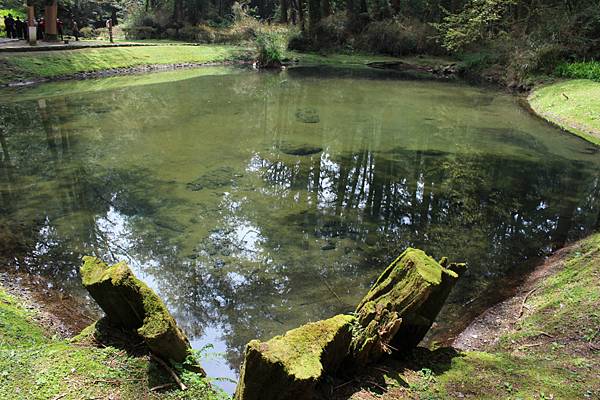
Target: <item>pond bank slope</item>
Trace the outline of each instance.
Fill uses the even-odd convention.
[[[484,399],[571,399],[600,398],[600,308],[600,234],[595,234],[558,252],[536,270],[520,289],[519,294],[491,309],[471,325],[457,340],[457,344],[468,352],[446,347],[431,351],[420,347],[404,360],[390,360],[370,368],[357,378],[340,379],[331,386],[327,399],[452,399],[461,398]],[[90,398],[139,399],[217,399],[223,397],[209,388],[206,380],[198,378],[185,382],[191,387],[186,393],[172,388],[165,392],[151,392],[151,388],[170,382],[167,374],[145,356],[129,356],[124,351],[110,347],[98,348],[91,344],[70,342],[53,336],[35,320],[37,311],[29,304],[10,295],[0,287],[0,398],[29,399],[85,399]]]
[[[156,364],[146,355],[130,356],[123,350],[111,347],[100,348],[83,340],[77,343],[62,339],[38,323],[38,310],[32,305],[14,297],[0,286],[0,399],[57,399],[183,399],[216,400],[224,397],[211,389],[208,381],[192,374],[188,378],[182,377],[189,388],[185,392],[175,389],[169,374]],[[168,386],[157,390],[162,385]]]
[[[537,88],[529,95],[528,100],[533,111],[544,119],[590,142],[600,146],[600,82],[584,79],[578,79],[559,82]]]
[[[462,351],[452,348],[443,348],[433,351],[420,348],[405,360],[391,360],[382,365],[376,366],[354,382],[337,384],[334,399],[459,399],[596,399],[600,398],[600,286],[600,234],[595,234],[555,254],[536,270],[520,290],[520,294],[494,307],[473,323],[459,338],[457,345],[474,350]]]
[[[155,46],[123,47],[99,48],[38,52],[4,53],[0,54],[0,85],[13,84],[20,82],[26,83],[60,79],[79,79],[87,77],[100,77],[173,68],[197,66],[208,64],[223,63],[242,60],[248,58],[249,50],[243,47],[230,45],[157,45]]]

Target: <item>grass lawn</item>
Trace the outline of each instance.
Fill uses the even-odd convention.
[[[0,54],[0,85],[22,79],[47,78],[70,75],[78,73],[156,64],[201,63],[213,63],[236,59],[241,57],[250,50],[239,46],[221,45],[178,46],[167,45],[163,46],[152,46],[103,48],[23,53],[8,53]]]
[[[581,79],[559,82],[538,88],[528,98],[530,104],[534,111],[546,119],[575,134],[595,144],[600,146],[600,82],[589,80]]]
[[[181,42],[161,41],[140,41],[154,46],[118,47],[39,52],[9,53],[0,54],[0,85],[23,80],[68,76],[83,72],[90,72],[147,65],[187,63],[215,63],[249,58],[255,50],[250,46],[216,45],[187,45]],[[371,62],[402,61],[419,66],[446,64],[452,61],[434,57],[412,57],[399,59],[394,57],[353,53],[355,54],[334,54],[328,55],[309,53],[288,52],[289,57],[305,64],[337,65],[341,66],[364,65]]]
[[[54,337],[35,322],[36,313],[20,301],[8,294],[0,288],[0,399],[28,400],[39,399],[183,399],[211,400],[220,399],[224,396],[215,392],[210,387],[207,380],[193,374],[184,374],[182,378],[190,388],[186,391],[181,391],[173,387],[160,391],[150,391],[153,387],[173,381],[160,366],[149,361],[147,356],[132,357],[128,355],[122,350],[111,347],[98,348],[82,341],[76,343]]]

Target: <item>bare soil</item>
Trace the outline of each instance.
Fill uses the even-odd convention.
[[[77,334],[100,317],[100,311],[92,305],[82,303],[73,297],[53,288],[48,281],[41,277],[13,271],[0,271],[0,286],[10,294],[23,301],[26,308],[35,311],[33,318],[38,324],[52,333],[64,338],[71,337]]]
[[[540,281],[553,274],[561,268],[564,257],[578,246],[578,244],[572,244],[557,251],[549,257],[529,274],[526,279],[517,289],[516,293],[512,296],[490,308],[478,317],[456,337],[452,344],[454,348],[465,351],[470,350],[485,351],[496,345],[503,334],[514,329],[515,325],[527,312],[527,300],[536,290]]]

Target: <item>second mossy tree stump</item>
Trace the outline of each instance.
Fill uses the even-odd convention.
[[[307,324],[265,342],[253,340],[248,343],[238,385],[235,394],[234,400],[308,400],[313,398],[315,387],[324,374],[333,373],[343,362],[348,352],[352,336],[351,329],[355,320],[353,316],[345,315],[338,315],[329,319]]]
[[[84,257],[84,264],[81,268],[81,273],[83,285],[105,313],[108,320],[112,325],[122,327],[136,332],[145,342],[153,353],[165,360],[179,363],[183,363],[189,354],[191,349],[188,339],[178,326],[162,301],[147,285],[135,277],[130,268],[123,262],[109,266],[96,257]]]
[[[383,272],[356,309],[359,328],[353,339],[350,352],[350,358],[353,365],[359,366],[376,361],[385,353],[396,351],[406,351],[416,347],[426,334],[445,302],[460,273],[465,268],[464,264],[449,264],[445,258],[438,263],[419,249],[408,248]]]

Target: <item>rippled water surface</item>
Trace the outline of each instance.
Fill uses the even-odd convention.
[[[235,378],[245,343],[252,338],[266,339],[304,323],[351,310],[386,264],[408,246],[420,247],[434,256],[467,262],[470,270],[453,293],[441,321],[447,324],[466,314],[482,298],[488,298],[526,271],[528,262],[599,225],[599,162],[596,148],[548,126],[524,112],[513,97],[491,90],[454,83],[401,80],[392,73],[362,69],[293,68],[278,74],[218,68],[200,70],[47,85],[31,89],[0,92],[0,254],[4,267],[47,276],[53,285],[75,296],[83,296],[77,271],[83,254],[99,255],[109,262],[126,259],[140,276],[160,293],[197,348],[212,342],[221,356],[206,362],[210,375]]]

